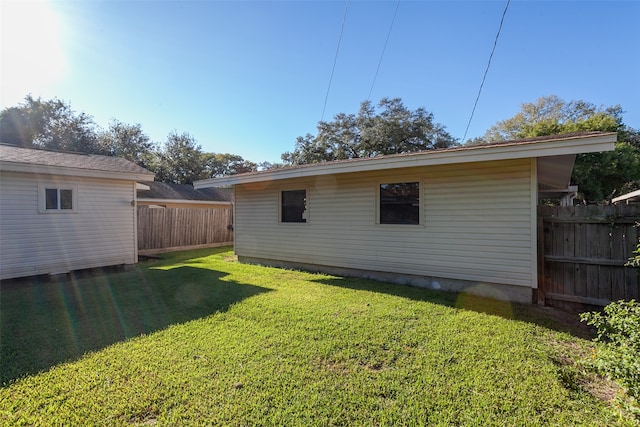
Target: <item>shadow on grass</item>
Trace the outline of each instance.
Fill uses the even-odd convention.
[[[59,363],[78,359],[87,352],[96,351],[129,338],[158,331],[174,324],[179,324],[227,310],[233,304],[269,290],[261,287],[224,280],[226,274],[209,269],[184,266],[167,269],[157,269],[153,266],[140,266],[133,271],[121,273],[84,273],[62,278],[44,280],[36,278],[2,282],[0,289],[0,384],[5,384],[20,377],[47,369]]]
[[[312,279],[313,282],[350,289],[382,293],[406,298],[418,301],[423,301],[455,308],[473,311],[531,323],[557,331],[567,333],[579,338],[589,339],[593,338],[593,331],[586,325],[580,322],[578,314],[553,308],[534,305],[527,305],[486,298],[467,293],[458,293],[439,291],[405,285],[383,282],[367,279],[344,277],[337,277],[329,279]]]

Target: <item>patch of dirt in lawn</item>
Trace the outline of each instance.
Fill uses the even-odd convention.
[[[596,375],[593,375],[586,379],[579,384],[592,395],[601,400],[608,402],[612,402],[613,400],[620,391],[620,387],[612,381],[605,378],[600,377]]]
[[[582,389],[600,400],[611,403],[616,396],[621,390],[619,386],[613,381],[603,377],[591,371],[588,366],[588,361],[592,356],[594,349],[591,345],[582,345],[577,342],[550,340],[549,344],[555,351],[552,357],[559,370],[560,377],[567,388],[572,389]]]
[[[617,383],[593,372],[589,366],[589,361],[592,357],[595,350],[594,343],[570,339],[566,340],[553,338],[549,338],[548,343],[554,350],[552,356],[554,362],[558,367],[558,372],[565,386],[570,389],[581,389],[602,401],[612,404],[615,398],[621,390]],[[519,314],[524,318],[520,320],[532,321],[548,328],[567,333],[579,339],[591,341],[595,334],[594,328],[580,321],[579,313],[550,307],[532,305],[523,307]]]
[[[568,333],[576,337],[588,340],[591,340],[595,335],[592,327],[580,321],[579,313],[555,308],[535,305],[521,307],[521,310],[517,310],[516,319],[533,322],[552,329]]]

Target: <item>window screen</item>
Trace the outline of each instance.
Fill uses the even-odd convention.
[[[46,190],[45,188],[45,207],[48,211],[52,209],[57,210],[58,208],[58,190],[56,189],[47,188]]]
[[[303,223],[307,222],[306,217],[306,190],[290,190],[288,191],[282,191],[281,196],[281,222],[292,222]]]
[[[407,182],[405,183],[392,183],[380,185],[380,195],[379,218],[380,224],[420,224],[419,182]]]
[[[73,196],[72,198],[73,193],[72,190],[68,189],[61,189],[60,192],[60,209],[73,209]]]
[[[45,210],[73,210],[73,190],[71,189],[45,188]]]

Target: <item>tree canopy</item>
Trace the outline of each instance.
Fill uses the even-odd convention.
[[[84,113],[76,113],[70,105],[58,99],[44,100],[27,96],[18,106],[6,108],[0,112],[0,142],[23,147],[106,155],[123,157],[155,173],[157,180],[175,183],[190,183],[198,179],[252,171],[273,166],[266,163],[258,165],[237,155],[226,153],[204,153],[193,136],[187,133],[171,132],[164,143],[153,142],[144,132],[140,124],[129,124],[113,119],[106,130],[95,124],[92,117]]]
[[[591,131],[606,131],[617,132],[625,128],[622,121],[623,109],[618,105],[604,108],[582,100],[568,102],[555,95],[541,97],[534,102],[521,104],[521,110],[515,116],[497,123],[489,128],[482,139],[487,142],[492,142],[532,137],[567,133]]]
[[[217,177],[242,173],[251,172],[258,170],[259,165],[253,162],[243,159],[241,156],[228,153],[204,153],[203,158],[208,177]]]
[[[487,130],[483,137],[469,143],[489,143],[514,139],[569,133],[593,131],[618,132],[616,149],[610,152],[581,154],[577,156],[571,183],[578,185],[582,199],[586,202],[596,202],[610,199],[620,194],[640,188],[640,130],[627,126],[623,121],[623,109],[620,105],[605,107],[581,100],[568,102],[556,96],[540,97],[536,102],[521,104],[521,110],[515,116],[497,123]]]
[[[381,155],[405,153],[440,148],[447,148],[457,144],[456,140],[446,131],[444,126],[434,122],[433,114],[428,112],[423,108],[419,108],[414,111],[407,109],[399,98],[383,98],[376,107],[369,101],[362,101],[358,114],[339,113],[330,122],[320,121],[317,126],[317,135],[308,134],[297,138],[294,151],[283,153],[281,157],[284,163],[288,165],[306,164],[327,161],[377,156]]]
[[[27,96],[18,106],[6,108],[0,112],[0,142],[25,147],[118,156],[126,158],[156,173],[156,180],[178,183],[191,183],[195,180],[293,165],[447,148],[458,145],[457,141],[423,108],[408,110],[399,98],[384,98],[375,106],[369,101],[363,101],[357,114],[338,113],[332,121],[320,121],[317,126],[317,135],[308,134],[297,138],[294,151],[282,153],[283,164],[253,163],[231,153],[205,153],[192,135],[186,132],[171,132],[163,143],[151,141],[139,124],[127,124],[114,119],[105,130],[96,125],[90,115],[75,112],[70,105],[58,99],[44,100]],[[523,104],[516,115],[493,125],[483,136],[466,143],[489,143],[506,140],[585,131],[617,131],[618,139],[615,151],[577,155],[572,182],[578,185],[583,200],[592,202],[610,199],[622,193],[640,188],[640,130],[626,125],[623,120],[623,109],[619,106],[602,107],[582,100],[568,102],[554,95]]]
[[[69,105],[58,99],[43,101],[39,98],[35,99],[29,95],[23,102],[16,107],[6,108],[0,115],[0,141],[23,147],[36,147],[54,150],[62,150],[88,153],[105,154],[97,142],[96,126],[90,115],[73,111]]]
[[[122,157],[148,169],[153,167],[153,157],[157,147],[143,131],[140,124],[127,124],[116,120],[112,120],[107,129],[98,133],[98,138],[99,144],[102,150],[108,155]]]

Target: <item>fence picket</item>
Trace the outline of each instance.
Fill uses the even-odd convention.
[[[138,206],[137,212],[138,224],[138,251],[155,251],[170,248],[175,248],[221,244],[233,242],[233,232],[230,226],[232,222],[232,211],[230,207],[206,209],[196,208],[150,208],[146,206]]]
[[[544,235],[539,237],[543,247],[543,255],[538,258],[545,264],[540,269],[544,274],[539,283],[545,304],[562,308],[576,310],[591,309],[619,299],[639,298],[640,292],[640,269],[624,266],[625,261],[630,257],[638,242],[639,234],[636,225],[640,220],[640,205],[605,206],[538,207],[538,216],[542,219]]]

